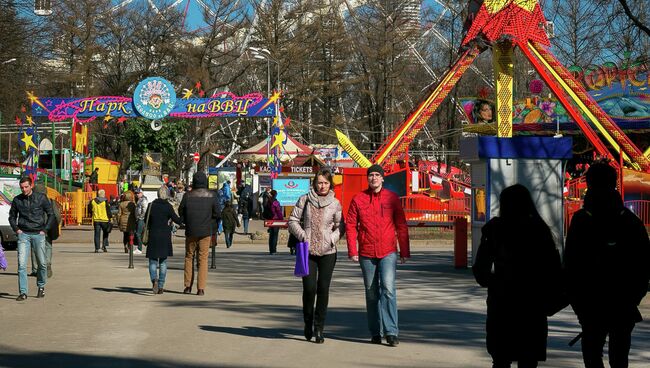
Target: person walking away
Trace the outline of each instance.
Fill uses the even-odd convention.
[[[548,327],[547,322],[548,309],[547,304],[553,294],[561,286],[561,261],[550,229],[538,213],[527,188],[522,185],[517,184],[504,189],[499,198],[500,207],[499,216],[491,219],[482,229],[481,241],[474,264],[472,268],[476,281],[482,286],[488,288],[487,295],[486,345],[488,353],[492,356],[493,368],[510,367],[515,360],[520,368],[537,367],[539,361],[546,361]]]
[[[252,212],[252,204],[250,196],[250,192],[245,188],[244,188],[241,193],[239,201],[239,207],[238,211],[242,218],[244,234],[248,234],[248,231],[250,219],[250,215]]]
[[[100,246],[103,252],[106,252],[109,245],[109,236],[111,229],[111,223],[110,225],[111,218],[110,207],[105,196],[105,190],[100,189],[96,198],[95,198],[90,202],[94,232],[94,241],[95,253],[99,253]],[[100,236],[102,234],[102,240],[100,245]]]
[[[97,191],[98,189],[98,177],[99,167],[96,167],[91,173],[89,176],[89,182],[92,191]]]
[[[231,202],[226,202],[223,211],[221,212],[221,216],[226,246],[228,248],[232,247],[233,235],[234,237],[235,228],[240,226],[240,224],[234,209],[230,203]]]
[[[281,207],[277,199],[277,191],[271,189],[270,195],[265,212],[270,213],[270,220],[283,220],[284,218]],[[269,227],[268,231],[269,233],[269,254],[272,255],[276,254],[277,250],[277,245],[279,234],[279,227]]]
[[[126,191],[123,195],[123,199],[120,203],[118,211],[118,227],[121,232],[123,232],[124,253],[128,253],[133,246],[134,242],[134,236],[136,225],[136,220],[135,216],[136,206],[134,202],[133,191]],[[134,254],[142,254],[136,250],[132,250]]]
[[[52,208],[54,214],[55,222],[47,232],[45,239],[45,252],[47,268],[47,275],[49,281],[53,274],[52,267],[52,244],[54,240],[57,240],[60,234],[60,229],[62,218],[58,203],[52,199],[48,199]],[[31,259],[32,271],[29,276],[37,276],[38,270],[38,264],[36,256],[35,248],[31,246]],[[38,192],[45,194],[47,196],[45,185],[40,184],[35,186]]]
[[[30,176],[20,178],[19,185],[22,193],[14,197],[9,213],[9,223],[12,229],[16,232],[18,240],[17,245],[18,272],[19,295],[16,300],[23,301],[27,299],[28,285],[26,266],[31,247],[35,248],[38,267],[37,282],[38,291],[37,298],[43,298],[45,294],[45,286],[47,282],[47,267],[45,251],[45,239],[47,231],[54,225],[55,219],[51,204],[44,194],[33,191],[33,182]]]
[[[582,328],[582,348],[583,360],[586,368],[604,367],[602,356],[605,340],[608,335],[608,358],[611,368],[628,367],[628,357],[631,346],[631,335],[636,323],[643,321],[638,306],[647,293],[650,276],[650,245],[647,232],[641,220],[623,205],[622,197],[616,189],[617,173],[608,163],[600,162],[592,164],[586,173],[587,191],[582,209],[573,215],[567,234],[564,260],[570,302]]]
[[[266,187],[265,189],[259,197],[258,199],[259,201],[258,205],[259,211],[259,219],[265,219],[264,212],[264,211],[267,207],[268,202],[271,196],[271,192],[270,194],[271,189],[270,187]]]
[[[142,251],[142,235],[144,230],[145,222],[145,217],[146,211],[148,207],[148,201],[141,189],[135,189],[136,201],[136,229],[135,238],[137,246],[139,251]],[[164,190],[167,190],[166,186]]]
[[[342,221],[342,207],[340,203],[335,197],[333,190],[333,176],[329,170],[320,170],[315,176],[309,193],[300,197],[291,213],[288,223],[290,233],[295,236],[298,240],[309,244],[309,275],[302,278],[303,288],[303,297],[304,336],[309,342],[315,334],[315,343],[324,343],[323,332],[329,298],[329,288],[337,258],[337,250],[336,245],[341,236],[341,230],[344,225]]]
[[[168,189],[163,186],[159,189],[157,194],[158,198],[152,202],[148,208],[148,223],[149,237],[146,252],[146,256],[149,261],[149,273],[152,284],[152,290],[154,294],[163,294],[166,279],[167,267],[167,258],[173,256],[173,251],[170,221],[180,225],[182,223],[181,218],[177,215],[169,201]]]
[[[383,334],[390,346],[398,346],[398,322],[397,299],[395,282],[397,257],[398,259],[397,245],[399,241],[399,258],[403,264],[410,256],[410,245],[405,215],[399,198],[395,193],[383,188],[384,176],[383,167],[373,164],[367,171],[368,188],[354,196],[351,202],[346,221],[348,256],[354,263],[359,261],[364,279],[368,326],[372,337],[371,343],[381,344]]]
[[[194,280],[194,272],[193,259],[197,252],[197,267],[198,271],[197,282],[197,295],[204,296],[207,279],[207,262],[212,233],[216,227],[220,217],[221,210],[218,199],[213,192],[207,189],[208,182],[206,175],[202,172],[198,172],[193,175],[192,190],[184,194],[182,201],[179,207],[179,213],[181,220],[185,225],[186,244],[184,270],[184,293],[190,295]]]

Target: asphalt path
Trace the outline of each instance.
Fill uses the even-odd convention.
[[[324,345],[306,342],[302,336],[301,281],[293,276],[293,258],[283,245],[279,245],[280,255],[268,255],[264,240],[251,241],[242,235],[236,235],[234,247],[227,249],[218,245],[215,269],[210,269],[205,296],[183,295],[183,237],[174,238],[174,257],[170,258],[164,295],[152,295],[145,255],[135,255],[135,269],[128,269],[128,256],[123,252],[120,233],[112,233],[109,253],[93,253],[92,231],[66,229],[54,246],[53,277],[46,285],[46,298],[36,299],[35,278],[30,277],[29,298],[17,303],[16,251],[7,251],[9,269],[0,273],[0,367],[22,368],[35,367],[197,367],[490,367],[490,359],[484,347],[485,302],[486,290],[478,287],[468,269],[454,270],[450,241],[433,239],[414,243],[413,257],[407,264],[397,266],[400,346],[369,345],[361,272],[358,265],[348,260],[345,249],[341,247],[330,291],[330,303],[326,323]],[[579,344],[571,348],[566,345],[580,330],[569,307],[550,319],[548,360],[539,367],[582,367]],[[650,367],[650,323],[644,321],[634,331],[630,367]],[[650,317],[650,302],[646,298],[642,308],[644,316]],[[252,230],[264,231],[255,222]]]

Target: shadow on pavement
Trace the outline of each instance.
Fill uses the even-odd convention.
[[[305,339],[295,337],[298,335],[299,337],[302,332],[301,330],[266,328],[251,326],[234,327],[214,326],[207,326],[203,325],[198,327],[203,331],[216,332],[251,337],[271,339],[285,339],[301,341]]]
[[[127,368],[131,367],[144,368],[214,368],[218,367],[223,368],[247,367],[241,364],[236,365],[227,365],[221,364],[215,365],[207,365],[191,364],[178,361],[157,361],[149,359],[123,358],[112,356],[102,356],[49,352],[42,353],[22,352],[13,352],[5,350],[5,347],[0,346],[3,353],[0,357],[0,366],[8,368],[23,368],[45,366],[52,368],[65,367],[82,367],[86,368],[113,367]]]
[[[115,288],[108,288],[96,287],[92,289],[94,290],[106,292],[110,292],[129,293],[138,295],[151,296],[153,295],[151,289],[152,288],[143,288],[129,287],[119,286]]]

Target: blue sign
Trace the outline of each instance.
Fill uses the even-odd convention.
[[[282,206],[294,206],[300,197],[301,196],[309,192],[311,179],[299,179],[293,178],[283,179],[277,178],[273,180],[273,189],[277,191],[277,199]]]
[[[166,117],[173,109],[176,103],[176,95],[173,87],[170,82],[165,79],[158,77],[150,77],[140,82],[135,90],[133,98],[133,104],[138,113],[147,119],[156,120]]]

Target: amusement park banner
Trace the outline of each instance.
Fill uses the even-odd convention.
[[[277,94],[272,98],[265,98],[263,94],[259,92],[252,93],[242,96],[238,96],[230,92],[218,92],[207,98],[193,98],[192,90],[184,90],[183,98],[177,98],[173,85],[162,77],[150,77],[140,82],[135,89],[133,98],[120,96],[99,96],[80,98],[66,98],[46,97],[33,99],[31,107],[32,116],[39,117],[47,117],[51,121],[61,121],[67,119],[72,119],[81,123],[93,121],[98,117],[108,117],[120,119],[142,117],[152,120],[161,119],[169,115],[178,118],[242,117],[272,117],[276,115]]]
[[[223,97],[178,99],[168,115],[179,118],[235,117],[270,117],[275,116],[275,103],[269,103],[269,99],[264,97],[261,93],[252,93],[241,97],[233,95]],[[113,96],[102,96],[98,97],[76,98],[57,98],[47,97],[41,98],[42,107],[36,103],[32,103],[32,117],[49,117],[51,121],[58,121],[73,117],[84,118],[106,116],[132,118],[141,116],[135,108],[132,98]]]

